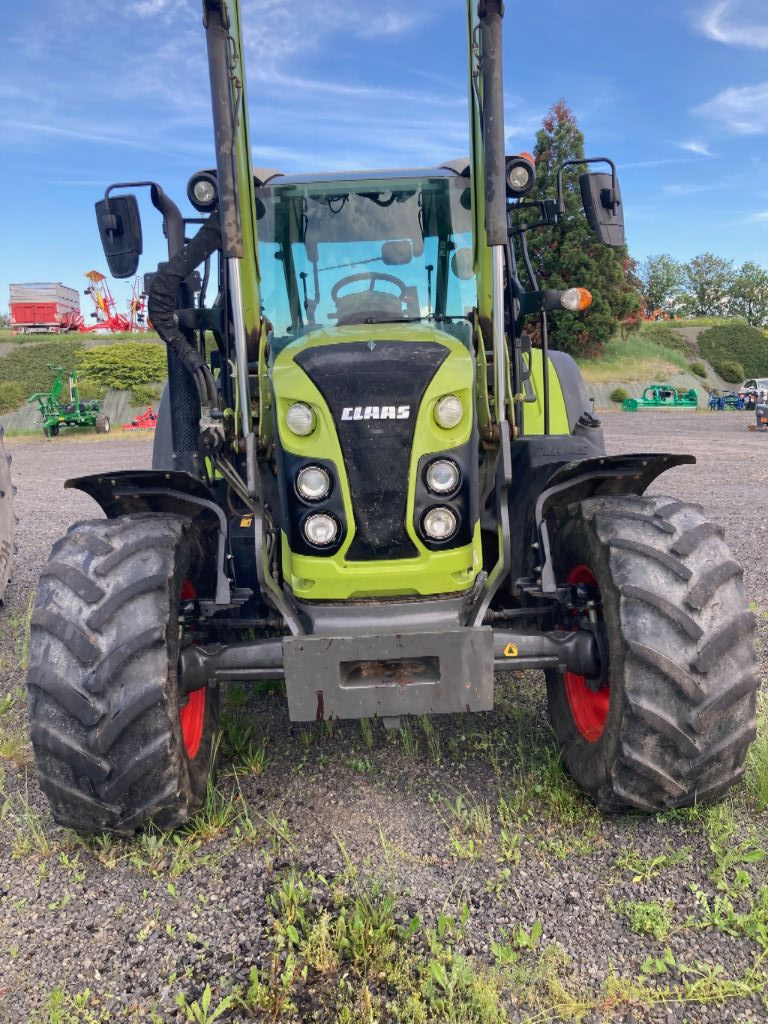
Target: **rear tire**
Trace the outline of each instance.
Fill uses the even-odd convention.
[[[219,693],[211,687],[185,697],[178,690],[179,620],[183,589],[195,583],[195,568],[203,564],[200,537],[188,519],[174,515],[134,514],[77,524],[54,547],[39,584],[31,628],[28,683],[31,733],[42,788],[50,802],[54,818],[60,824],[85,832],[106,830],[128,835],[151,821],[162,829],[177,827],[203,804],[215,756]]]
[[[96,417],[94,426],[96,433],[100,433],[107,434],[110,430],[110,420],[105,414],[100,414]]]
[[[718,798],[743,775],[747,749],[755,734],[755,710],[758,681],[753,640],[754,618],[747,605],[740,568],[722,540],[722,529],[704,518],[701,507],[666,497],[621,496],[589,499],[570,507],[553,532],[553,557],[558,579],[584,582],[588,571],[598,586],[608,652],[608,693],[594,694],[583,677],[565,678],[557,672],[546,673],[550,713],[566,769],[602,810],[637,808],[652,812]]]
[[[4,428],[0,425],[0,605],[3,604],[6,588],[11,578],[13,557],[15,549],[14,542],[15,523],[14,500],[15,490],[11,481],[11,458],[5,451],[3,440]]]

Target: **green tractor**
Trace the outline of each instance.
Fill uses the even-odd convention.
[[[49,392],[33,393],[27,400],[28,404],[37,401],[45,436],[51,438],[58,435],[61,427],[80,426],[93,427],[97,433],[107,433],[110,429],[110,419],[103,413],[100,400],[81,401],[77,371],[67,371],[60,367],[48,366],[57,374]],[[65,378],[68,386],[68,400],[64,397]]]
[[[41,781],[57,822],[79,829],[130,833],[147,824],[174,828],[202,803],[215,757],[221,683],[283,678],[291,721],[377,717],[394,727],[403,715],[489,711],[494,705],[494,672],[543,668],[553,726],[567,770],[602,809],[659,811],[717,797],[740,778],[755,729],[756,674],[753,629],[739,566],[699,506],[644,491],[662,472],[695,459],[665,454],[608,455],[575,362],[548,347],[547,311],[583,308],[588,293],[540,289],[527,245],[527,231],[562,218],[569,167],[552,199],[531,201],[534,167],[528,158],[504,154],[501,0],[468,0],[470,159],[388,173],[288,175],[251,168],[238,0],[203,0],[218,166],[192,175],[187,194],[198,215],[187,220],[158,184],[150,184],[151,201],[162,215],[170,254],[151,279],[148,314],[168,349],[169,387],[160,409],[152,471],[102,473],[67,481],[99,502],[107,518],[78,523],[55,546],[36,595],[29,658],[31,732]],[[97,221],[112,274],[133,276],[142,246],[138,202],[115,184],[97,205]],[[615,166],[583,171],[579,180],[586,216],[604,244],[623,245],[623,211]],[[539,348],[523,328],[538,317]]]

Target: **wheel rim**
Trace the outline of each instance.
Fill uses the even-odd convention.
[[[206,706],[206,687],[189,692],[187,703],[179,709],[179,717],[184,748],[187,756],[190,760],[194,760],[199,751],[202,740],[204,729]],[[182,586],[180,597],[181,602],[193,600],[197,597],[197,591],[191,581],[185,580]]]
[[[588,742],[595,743],[603,733],[608,716],[610,700],[610,688],[607,684],[595,692],[588,684],[586,677],[566,670],[564,680],[565,690],[575,725],[581,736]],[[597,581],[593,573],[586,565],[580,564],[571,569],[567,578],[568,584],[582,584],[593,587],[599,592]]]

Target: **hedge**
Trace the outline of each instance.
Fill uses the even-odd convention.
[[[718,363],[733,362],[740,364],[743,371],[739,378],[768,376],[768,340],[762,332],[749,326],[736,324],[726,324],[716,326],[704,331],[699,335],[698,342],[701,355],[716,368]]]

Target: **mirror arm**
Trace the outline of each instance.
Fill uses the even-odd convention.
[[[595,157],[564,161],[558,169],[557,178],[557,209],[560,216],[565,215],[565,204],[563,188],[563,172],[566,167],[589,165],[596,163],[607,163],[611,169],[611,194],[607,203],[603,202],[606,208],[615,209],[617,202],[615,198],[617,186],[617,173],[614,161],[606,157]]]

